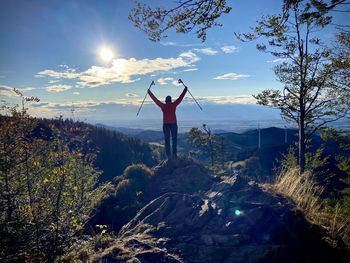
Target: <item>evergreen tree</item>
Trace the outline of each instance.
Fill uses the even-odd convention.
[[[222,26],[217,20],[224,14],[228,14],[232,8],[227,4],[226,0],[180,0],[173,6],[169,8],[157,7],[153,8],[146,4],[137,3],[130,13],[129,18],[134,24],[134,26],[147,33],[151,41],[158,41],[163,37],[167,37],[163,34],[169,29],[175,27],[177,33],[188,33],[196,30],[197,37],[204,41],[206,40],[206,31],[213,26]]]
[[[228,141],[222,136],[217,135],[213,133],[209,127],[205,124],[203,124],[203,131],[197,128],[191,128],[188,135],[188,142],[199,150],[193,153],[201,156],[202,155],[209,159],[211,167],[220,166],[224,169],[225,163],[229,158],[228,149]]]

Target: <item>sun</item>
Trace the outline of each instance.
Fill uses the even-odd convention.
[[[111,49],[104,47],[100,49],[99,54],[101,59],[105,62],[110,62],[114,57],[113,51]]]

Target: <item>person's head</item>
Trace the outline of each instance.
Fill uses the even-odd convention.
[[[171,96],[167,96],[165,100],[166,103],[171,103],[172,101],[172,100]]]

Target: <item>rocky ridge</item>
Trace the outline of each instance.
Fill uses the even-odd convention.
[[[209,179],[205,182],[198,182],[198,174],[203,173],[203,169],[200,165],[179,160],[174,163],[169,162],[154,168],[155,175],[152,179],[157,196],[140,210],[133,219],[122,228],[114,241],[106,248],[95,254],[93,258],[105,262],[199,262],[203,263],[216,262],[238,263],[249,262],[259,263],[266,262],[340,262],[340,255],[338,250],[330,246],[325,240],[326,235],[323,230],[307,221],[299,211],[295,210],[294,206],[283,197],[261,189],[258,185],[239,176],[227,177],[223,180],[218,182]],[[207,188],[210,181],[211,187]]]

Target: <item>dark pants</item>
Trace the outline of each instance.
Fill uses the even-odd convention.
[[[163,128],[165,143],[165,148],[166,154],[168,158],[171,158],[170,141],[170,135],[171,133],[172,141],[172,151],[173,157],[175,157],[176,159],[177,153],[177,139],[178,127],[176,123],[172,124],[163,124]]]

